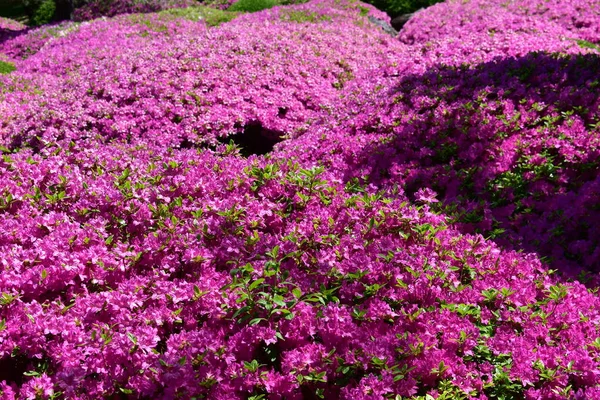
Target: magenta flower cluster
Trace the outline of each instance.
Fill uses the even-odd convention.
[[[25,29],[24,25],[14,20],[2,17],[0,17],[0,33],[3,33],[3,31],[16,31],[20,30]]]
[[[348,23],[346,27],[328,33],[323,31],[350,18],[347,11],[321,6],[314,11],[308,6],[299,6],[291,13],[283,9],[241,17],[218,29],[207,29],[205,24],[159,16],[126,16],[79,25],[71,23],[52,28],[56,33],[48,34],[48,27],[2,44],[5,53],[17,57],[40,51],[17,64],[23,77],[31,79],[31,90],[54,94],[50,100],[46,95],[30,96],[23,105],[23,91],[7,92],[0,108],[0,123],[5,141],[13,148],[28,145],[38,148],[45,142],[61,140],[85,141],[89,138],[147,140],[166,146],[199,145],[243,130],[244,126],[255,123],[276,136],[302,132],[335,105],[347,80],[369,73],[370,68],[361,65],[379,65],[387,59],[389,51],[380,45],[381,36],[374,28]],[[295,14],[323,20],[321,25],[303,24],[290,20]]]
[[[0,395],[2,399],[349,399],[600,399],[600,300],[597,295],[600,227],[600,60],[593,35],[600,19],[592,4],[561,8],[551,2],[464,1],[443,3],[419,12],[397,39],[386,34],[367,17],[386,18],[384,14],[363,3],[341,0],[314,0],[306,4],[281,7],[241,16],[219,27],[162,14],[139,14],[38,28],[0,42],[0,53],[18,69],[0,76]],[[255,144],[273,146],[254,153]]]
[[[551,33],[557,34],[564,30],[569,36],[593,42],[600,42],[600,27],[598,23],[600,16],[600,4],[592,0],[575,0],[567,2],[556,0],[509,0],[505,1],[491,0],[471,0],[467,2],[460,0],[450,0],[435,5],[425,10],[418,12],[407,24],[400,35],[401,40],[408,43],[422,42],[448,35],[456,37],[460,37],[474,33],[481,35],[508,32],[518,32],[544,34]]]

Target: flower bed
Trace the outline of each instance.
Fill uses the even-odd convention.
[[[8,95],[2,106],[2,123],[6,141],[13,149],[35,141],[78,140],[91,137],[142,139],[173,146],[197,145],[243,131],[247,125],[259,126],[264,134],[276,138],[302,132],[336,102],[345,83],[364,73],[360,67],[364,61],[376,65],[387,59],[389,50],[380,45],[381,40],[394,46],[392,38],[385,38],[371,27],[358,9],[333,9],[326,4],[296,6],[293,18],[283,8],[241,17],[228,24],[208,30],[203,24],[169,17],[122,17],[80,26],[45,43],[44,51],[31,56],[20,66],[22,73],[41,76],[39,84],[47,95],[31,96],[23,108],[21,92]],[[278,41],[269,41],[275,35],[279,36]],[[352,17],[363,25],[354,25]]]
[[[129,15],[54,28],[46,27],[3,42],[1,50],[15,62],[16,70],[0,76],[0,392],[5,399],[189,398],[226,399],[336,399],[461,398],[591,399],[600,397],[600,301],[597,295],[600,133],[598,129],[600,59],[592,44],[579,46],[593,37],[557,17],[555,25],[533,21],[548,14],[506,12],[491,37],[480,7],[491,7],[493,2],[439,5],[418,13],[424,27],[437,21],[444,6],[476,20],[469,28],[426,28],[427,36],[402,41],[382,33],[366,16],[385,17],[363,3],[322,0],[245,15],[215,28],[169,14]]]
[[[2,31],[17,31],[25,29],[26,27],[22,24],[14,20],[2,17],[0,17],[0,33],[2,33]]]

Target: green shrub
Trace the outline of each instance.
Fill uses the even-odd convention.
[[[393,18],[399,15],[411,13],[420,9],[421,8],[425,8],[444,0],[363,0],[367,3],[371,4],[377,8],[385,12]]]
[[[33,14],[31,21],[33,25],[41,25],[46,24],[53,20],[56,9],[56,5],[54,0],[44,0]]]
[[[276,0],[239,0],[227,9],[228,11],[249,12],[255,12],[266,9],[271,8],[279,4]]]
[[[305,22],[314,23],[322,21],[332,21],[330,16],[313,12],[293,10],[284,10],[281,13],[280,19],[286,21],[291,21],[301,23]]]
[[[278,5],[289,5],[302,4],[307,2],[310,0],[279,0],[277,1]]]
[[[13,66],[15,65],[9,62],[5,62],[0,60],[0,74],[7,74],[12,72],[17,69]]]
[[[23,0],[23,5],[29,18],[29,24],[35,26],[43,25],[52,21],[55,19],[56,8],[56,4],[55,0]]]
[[[230,21],[240,14],[237,12],[225,11],[208,7],[200,6],[193,6],[195,7],[167,9],[160,13],[164,15],[168,15],[180,18],[185,18],[193,21],[204,20],[208,26],[216,26]]]

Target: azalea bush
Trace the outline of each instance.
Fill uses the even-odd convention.
[[[569,20],[568,13],[584,9],[532,3],[523,9],[501,1],[446,2],[420,12],[397,38],[387,35],[368,17],[389,18],[371,5],[351,1],[316,0],[242,15],[221,24],[209,22],[201,8],[177,9],[45,26],[6,37],[0,44],[1,61],[14,67],[0,78],[0,395],[7,399],[94,399],[103,398],[178,399],[592,399],[600,397],[600,300],[598,296],[600,173],[600,58],[594,34],[599,18],[590,5],[586,26]],[[450,8],[459,16],[455,25],[445,18]],[[491,9],[499,18],[487,19]]]
[[[8,18],[0,17],[0,34],[4,34],[6,30],[7,31],[16,31],[21,30],[27,28],[24,25],[14,20]]]
[[[353,123],[361,130],[375,130],[377,136],[363,151],[347,155],[359,161],[346,176],[365,179],[381,187],[400,185],[410,193],[427,185],[437,192],[442,202],[439,209],[459,223],[463,231],[478,232],[496,239],[503,245],[537,252],[557,268],[578,273],[582,266],[597,271],[599,258],[597,225],[591,221],[598,220],[598,188],[599,156],[597,75],[598,55],[581,55],[570,57],[532,53],[525,57],[484,63],[472,68],[441,66],[422,74],[404,76],[390,92],[380,96],[381,102],[370,110],[367,119],[364,114]]]
[[[490,35],[508,30],[537,32],[560,27],[567,30],[570,37],[595,42],[600,42],[600,27],[598,23],[600,12],[600,4],[592,0],[577,0],[567,3],[556,0],[535,0],[521,1],[513,0],[504,2],[493,0],[470,0],[467,5],[461,0],[450,0],[432,6],[425,12],[416,14],[405,26],[400,37],[403,41],[410,42],[417,40],[426,41],[432,38],[448,35],[458,37],[475,32]]]

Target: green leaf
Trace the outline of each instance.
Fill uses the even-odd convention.
[[[598,338],[596,338],[594,342],[591,343],[591,346],[595,347],[595,348],[600,350],[600,337]]]
[[[568,287],[560,284],[558,284],[550,287],[548,291],[548,298],[557,302],[562,299],[566,297],[568,293]]]
[[[131,340],[134,345],[137,345],[138,344],[138,340],[135,335],[134,335],[131,333],[127,333],[128,338]]]
[[[292,293],[296,299],[300,299],[301,298],[303,294],[301,289],[297,287],[292,290]]]
[[[244,361],[244,367],[251,372],[254,372],[258,370],[261,365],[259,364],[257,360],[256,361],[255,359],[250,362],[248,362]]]
[[[286,304],[283,297],[280,295],[275,295],[273,298],[273,302],[280,307],[286,307]]]
[[[265,280],[264,278],[260,278],[256,280],[249,285],[248,290],[251,291],[257,288],[260,284],[264,282]]]
[[[194,292],[194,300],[197,300],[208,293],[210,292],[208,291],[203,291],[196,285],[195,284],[193,288]]]

